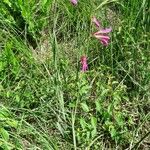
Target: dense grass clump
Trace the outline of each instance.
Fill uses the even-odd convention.
[[[0,5],[0,108],[0,149],[9,150],[27,150],[39,149],[42,150],[63,150],[80,149],[87,150],[112,149],[116,150],[125,149],[139,149],[148,150],[150,143],[150,116],[149,112],[150,108],[150,60],[149,27],[150,23],[149,12],[149,4],[148,0],[132,0],[128,1],[106,0],[78,0],[78,3],[73,5],[69,0],[34,0],[30,1],[26,0],[1,0]],[[91,20],[94,15],[99,21],[104,28],[111,27],[112,31],[109,35],[110,39],[108,47],[103,45],[93,36],[98,29],[93,24]],[[88,69],[81,71],[81,65],[84,65],[80,61],[81,56],[87,58]]]

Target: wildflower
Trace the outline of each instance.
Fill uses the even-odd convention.
[[[98,27],[100,27],[100,23],[95,16],[93,17],[92,18],[92,22]]]
[[[83,72],[87,71],[88,67],[87,61],[87,57],[86,56],[82,56],[80,60],[82,65],[82,67],[81,71]]]
[[[96,26],[97,27],[100,29],[97,33],[96,31],[93,35],[95,35],[93,36],[100,40],[101,43],[105,46],[107,46],[109,42],[110,38],[107,34],[112,31],[112,28],[110,28],[102,29],[100,23],[96,18],[95,15],[92,19],[92,21]]]
[[[113,30],[111,28],[107,28],[105,29],[101,29],[97,32],[94,33],[94,37],[95,37],[100,40],[101,43],[105,46],[107,46],[109,42],[110,38],[107,34]]]
[[[70,0],[70,1],[73,5],[77,5],[78,0]]]

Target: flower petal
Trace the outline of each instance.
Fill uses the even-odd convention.
[[[112,30],[111,26],[110,28],[102,29],[95,33],[96,34],[103,34],[108,33],[112,31]]]
[[[100,23],[95,16],[93,17],[92,18],[92,22],[98,27],[100,27]]]
[[[70,0],[70,1],[73,5],[77,5],[78,0],[77,2],[77,0]]]
[[[94,34],[94,36],[98,39],[104,39],[109,40],[110,39],[109,36],[107,36],[99,34]]]
[[[83,73],[84,72],[88,70],[88,65],[87,64],[83,64],[82,69]]]
[[[81,60],[82,67],[81,71],[85,72],[86,71],[88,70],[87,57],[86,56],[82,56],[80,62]]]
[[[102,41],[101,42],[104,46],[108,46],[108,44],[109,40],[104,38],[100,40]]]

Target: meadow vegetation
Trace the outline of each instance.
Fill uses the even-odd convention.
[[[0,3],[0,149],[5,150],[69,150],[73,149],[78,150],[134,150],[132,149],[147,150],[150,148],[150,50],[150,34],[149,30],[150,22],[150,2],[146,0],[78,0],[77,5],[73,5],[69,0],[1,0]],[[100,21],[103,27],[112,27],[112,32],[109,33],[110,39],[108,47],[103,45],[92,35],[97,30],[90,19],[94,16]],[[80,59],[82,55],[86,55],[88,64],[88,70],[82,72]]]

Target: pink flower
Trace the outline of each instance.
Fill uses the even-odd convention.
[[[107,46],[109,42],[110,38],[107,34],[113,30],[111,28],[107,28],[105,29],[101,29],[97,32],[96,32],[92,35],[95,35],[93,36],[100,40],[101,43],[105,46]]]
[[[100,27],[100,23],[95,16],[93,17],[92,18],[92,22],[98,27]]]
[[[93,36],[100,40],[101,43],[105,46],[107,46],[109,42],[110,38],[109,39],[108,33],[112,31],[112,28],[108,28],[104,29],[101,28],[100,23],[96,18],[95,15],[92,19],[92,21],[96,26],[97,27],[100,29],[97,33],[96,31],[93,35],[95,35]]]
[[[73,5],[77,5],[78,0],[70,0],[70,1]]]
[[[80,60],[81,64],[82,64],[82,68],[81,71],[83,72],[87,71],[88,67],[87,61],[87,57],[86,56],[82,56]]]

